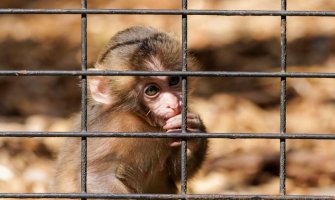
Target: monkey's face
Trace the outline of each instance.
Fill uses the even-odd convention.
[[[168,119],[177,115],[181,113],[181,78],[177,76],[167,77],[160,76],[156,77],[142,77],[139,86],[140,93],[142,97],[143,104],[150,110],[148,111],[153,113],[158,119],[159,124],[163,126]]]

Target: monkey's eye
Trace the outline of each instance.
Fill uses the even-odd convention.
[[[149,96],[154,96],[159,92],[159,88],[155,85],[149,85],[145,90],[145,94]]]
[[[180,77],[176,76],[172,76],[174,77],[170,77],[169,82],[168,81],[169,86],[174,86],[178,85],[180,81]]]

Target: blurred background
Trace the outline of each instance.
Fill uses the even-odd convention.
[[[198,16],[188,16],[188,47],[195,54],[204,70],[245,71],[280,71],[280,17]],[[280,119],[280,78],[200,78],[192,102],[195,109],[202,117],[209,132],[279,133]],[[80,15],[0,15],[0,70],[80,70],[80,39]],[[199,174],[190,183],[190,193],[222,194],[279,194],[279,140],[251,139],[230,140],[226,139],[211,139],[209,152],[205,163]],[[0,77],[0,131],[68,131],[72,125],[71,117],[80,110],[80,82],[78,77]],[[0,192],[46,192],[53,172],[53,164],[63,138],[0,138]],[[287,140],[287,194],[335,195],[335,141],[315,140]],[[335,19],[330,17],[287,17],[288,57],[287,70],[291,72],[335,72]],[[287,133],[335,133],[335,79],[312,79],[300,78],[287,80]],[[88,59],[89,67],[93,65],[100,51],[112,35],[121,30],[134,25],[149,25],[168,32],[172,32],[180,38],[181,32],[181,16],[119,15],[88,15]],[[193,0],[188,3],[189,9],[267,10],[280,10],[280,0]],[[88,0],[88,8],[151,9],[181,9],[181,0],[134,0]],[[35,1],[17,0],[0,0],[0,8],[58,8],[77,9],[81,8],[80,0]],[[287,10],[335,11],[335,1],[323,0],[312,1],[300,0],[289,0]]]

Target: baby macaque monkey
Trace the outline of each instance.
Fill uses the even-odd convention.
[[[172,132],[181,132],[181,78],[176,76],[93,76],[88,78],[89,93],[88,112],[88,131],[109,132],[164,132],[168,134]],[[180,149],[181,143],[179,139],[157,138],[112,138],[88,138],[87,173],[87,191],[93,193],[178,193],[176,184],[180,179]],[[132,27],[116,34],[110,41],[99,57],[94,70],[136,70],[159,71],[181,71],[182,57],[181,44],[173,37],[167,34],[148,27]],[[55,179],[53,186],[53,191],[60,192],[80,192],[80,150],[80,138],[68,138],[60,151]],[[199,168],[204,159],[207,148],[207,139],[188,139],[188,177],[192,176]],[[205,127],[197,114],[187,113],[187,132],[205,132]],[[191,70],[197,67],[189,55],[188,66]],[[188,81],[190,86],[192,88],[192,81]]]

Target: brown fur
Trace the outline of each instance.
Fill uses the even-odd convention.
[[[99,193],[177,193],[176,183],[180,176],[180,148],[173,148],[167,144],[170,139],[144,138],[111,138],[88,138],[88,167],[87,172],[88,192]],[[154,70],[151,65],[153,62],[162,64],[163,70],[181,70],[181,50],[179,42],[165,33],[159,32],[152,28],[142,27],[132,27],[115,35],[108,44],[96,63],[96,69],[121,70]],[[164,132],[162,128],[156,124],[152,115],[148,115],[145,106],[138,101],[138,93],[135,89],[139,77],[112,77],[98,77],[112,97],[112,101],[110,105],[97,104],[93,99],[89,98],[88,109],[88,131],[109,132]],[[53,191],[62,192],[80,192],[80,138],[69,138],[65,142],[58,159]],[[189,141],[188,158],[188,175],[192,176],[200,166],[206,153],[207,139],[194,139]]]

